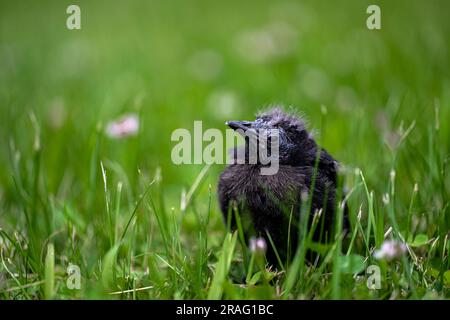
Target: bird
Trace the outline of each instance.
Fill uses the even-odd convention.
[[[308,228],[311,228],[314,216],[320,218],[311,240],[323,243],[331,240],[334,230],[336,208],[338,172],[340,165],[325,149],[320,147],[306,127],[304,118],[291,111],[287,112],[281,107],[275,107],[257,115],[255,121],[226,121],[227,126],[245,136],[245,145],[231,149],[231,162],[220,175],[217,189],[220,207],[224,220],[232,230],[237,230],[239,221],[247,242],[256,237],[265,239],[267,244],[266,261],[276,268],[285,263],[295,255],[299,242],[299,222],[308,215]],[[250,137],[254,136],[261,139],[261,133],[271,130],[278,132],[278,170],[275,174],[265,175],[261,174],[261,168],[268,166],[257,156],[255,161],[251,161],[250,153],[252,145]],[[347,209],[345,205],[343,227],[348,228]],[[271,154],[270,134],[265,150]],[[308,208],[308,197],[312,194],[308,213],[303,213]],[[259,140],[257,145],[264,147]],[[239,161],[239,154],[244,157]],[[314,254],[311,258],[318,256]]]

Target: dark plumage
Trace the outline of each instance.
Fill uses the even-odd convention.
[[[262,165],[259,161],[255,164],[248,164],[248,157],[249,141],[247,140],[245,147],[246,164],[233,163],[227,167],[220,177],[218,187],[219,203],[226,222],[230,211],[232,228],[236,228],[236,223],[231,209],[236,207],[240,215],[247,239],[252,236],[260,236],[266,239],[268,246],[267,258],[270,264],[277,266],[277,260],[266,235],[266,231],[270,233],[281,259],[284,263],[288,255],[292,257],[295,253],[298,241],[298,222],[302,204],[310,190],[311,184],[314,174],[317,155],[320,151],[320,156],[311,206],[309,222],[313,220],[313,214],[321,210],[321,220],[318,225],[324,224],[321,235],[318,231],[314,234],[314,241],[323,241],[332,235],[332,228],[335,209],[336,186],[338,163],[326,150],[320,148],[306,129],[303,121],[298,116],[284,112],[280,107],[259,115],[254,122],[242,121],[234,121],[226,123],[233,129],[253,130],[260,132],[265,129],[279,129],[279,171],[273,175],[261,175],[260,169]],[[291,216],[293,221],[289,232],[289,220]],[[233,149],[233,156],[236,160],[237,149]],[[288,234],[290,234],[290,250],[288,250]]]

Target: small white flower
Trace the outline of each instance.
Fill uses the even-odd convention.
[[[251,238],[249,242],[249,247],[250,251],[256,254],[263,254],[266,252],[267,248],[267,244],[264,238],[260,237],[258,238]]]
[[[380,249],[375,251],[374,256],[377,259],[381,259],[392,260],[400,257],[406,252],[407,248],[405,243],[393,240],[385,240],[382,245]]]
[[[106,128],[106,133],[109,137],[114,138],[122,138],[130,136],[136,135],[139,129],[139,120],[137,116],[133,114],[124,116],[116,121],[109,122]]]

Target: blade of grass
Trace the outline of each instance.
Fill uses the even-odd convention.
[[[234,234],[228,233],[225,237],[220,255],[218,260],[216,264],[215,272],[208,293],[208,300],[216,300],[222,298],[223,290],[226,279],[231,263],[237,239],[237,232],[232,233]]]
[[[44,297],[48,300],[53,299],[55,292],[54,293],[55,281],[55,256],[54,247],[53,243],[49,243],[47,248],[47,252],[45,260],[45,276],[44,293]]]

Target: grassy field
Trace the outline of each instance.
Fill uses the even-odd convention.
[[[381,6],[382,30],[368,30],[366,8],[372,1],[158,1],[75,1],[81,8],[81,30],[66,29],[68,1],[0,1],[0,299],[236,299],[444,299],[450,297],[450,178],[449,173],[450,147],[450,3],[446,1],[373,1]],[[315,245],[306,238],[293,261],[280,270],[268,270],[257,256],[249,257],[237,233],[227,233],[217,202],[216,188],[219,174],[225,165],[174,165],[171,160],[171,132],[177,128],[192,129],[194,120],[202,120],[204,128],[225,129],[224,120],[253,119],[254,113],[274,103],[292,107],[305,115],[320,144],[344,165],[343,175],[350,210],[351,230],[347,240],[338,236],[331,246],[323,248],[320,263],[304,263],[305,250]],[[104,133],[109,122],[131,112],[139,116],[140,128],[136,136],[113,140]],[[396,260],[374,259],[374,253],[387,238],[407,242],[408,250]],[[368,289],[369,266],[380,267],[380,289]],[[81,277],[79,290],[75,278],[78,271]]]

